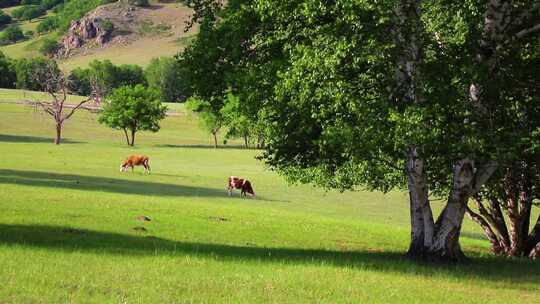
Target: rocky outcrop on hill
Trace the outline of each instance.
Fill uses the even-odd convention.
[[[126,47],[126,49],[133,44],[145,47],[155,40],[162,43],[167,40],[167,49],[179,44],[179,39],[186,36],[185,27],[187,22],[191,17],[192,11],[182,5],[166,1],[154,2],[150,7],[141,7],[135,6],[125,1],[116,1],[96,8],[77,21],[73,21],[67,33],[58,41],[59,47],[54,57],[62,60],[67,58],[94,54],[103,50]],[[195,27],[192,32],[196,31]]]
[[[86,17],[72,22],[67,35],[63,37],[60,43],[60,47],[57,54],[62,57],[67,57],[73,50],[81,48],[84,44],[92,43],[98,45],[103,45],[111,38],[114,27],[112,23],[99,17]]]
[[[60,46],[57,52],[57,57],[65,58],[90,48],[103,46],[110,43],[125,43],[126,37],[130,35],[134,32],[134,28],[138,22],[137,14],[139,10],[137,7],[121,2],[117,2],[110,4],[101,6],[90,12],[80,19],[72,22],[67,34],[63,37],[59,43]]]

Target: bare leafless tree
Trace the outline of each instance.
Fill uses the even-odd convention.
[[[52,62],[42,69],[36,71],[34,76],[38,82],[42,84],[43,88],[43,91],[47,93],[48,98],[42,97],[40,98],[48,100],[29,101],[38,107],[53,118],[55,122],[56,132],[54,143],[58,145],[61,143],[61,139],[63,124],[65,121],[72,117],[75,112],[81,109],[93,109],[96,107],[86,107],[92,102],[100,101],[101,97],[93,84],[92,85],[92,93],[83,100],[76,103],[67,103],[68,95],[68,81],[63,73],[59,71],[55,63]]]

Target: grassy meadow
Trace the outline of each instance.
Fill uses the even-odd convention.
[[[463,265],[440,265],[411,262],[403,257],[409,238],[407,193],[346,192],[327,192],[308,186],[289,186],[281,178],[254,159],[259,151],[241,149],[239,142],[217,150],[211,148],[212,138],[198,129],[196,118],[184,115],[169,116],[163,121],[160,133],[139,133],[135,148],[127,148],[121,133],[98,124],[94,113],[79,112],[65,124],[63,145],[52,145],[53,128],[50,118],[32,107],[4,102],[0,104],[0,253],[0,303],[379,303],[540,303],[540,262],[494,258],[489,253],[489,245],[475,225],[466,219],[461,245],[471,260]],[[237,192],[232,198],[225,195],[226,177],[233,174],[249,177],[257,194],[257,199],[241,198]],[[139,167],[134,172],[122,173],[117,169],[125,156],[134,153],[149,154],[153,174],[145,175]],[[16,99],[16,92],[3,91],[5,101],[9,95]],[[152,221],[139,221],[138,216],[148,216]]]

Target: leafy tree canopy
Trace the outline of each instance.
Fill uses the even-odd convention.
[[[160,127],[159,123],[165,116],[167,108],[159,100],[156,92],[141,85],[134,86],[123,86],[116,89],[112,92],[103,106],[103,110],[98,121],[112,128],[124,131],[128,145],[133,146],[135,141],[135,135],[137,131],[148,131],[155,132],[159,131]],[[131,138],[127,135],[130,130]]]

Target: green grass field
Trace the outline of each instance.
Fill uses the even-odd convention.
[[[344,193],[326,192],[307,186],[287,186],[282,179],[254,159],[258,152],[233,146],[216,150],[210,148],[211,138],[198,129],[194,117],[178,116],[167,117],[158,134],[141,133],[134,148],[127,148],[120,133],[97,124],[95,114],[80,112],[65,124],[65,144],[58,146],[52,144],[53,127],[49,118],[31,107],[10,103],[0,103],[0,246],[0,303],[359,303],[540,303],[540,263],[496,258],[489,255],[489,247],[476,226],[467,220],[463,232],[462,245],[471,262],[461,265],[442,265],[417,263],[404,259],[409,235],[406,193],[395,192],[388,194],[365,192]],[[225,190],[226,177],[233,174],[248,176],[253,183],[258,198],[227,197]],[[120,173],[118,168],[125,155],[143,152],[151,157],[152,174],[144,175],[140,167],[133,173]],[[142,215],[150,217],[151,222],[141,222],[136,218]]]

